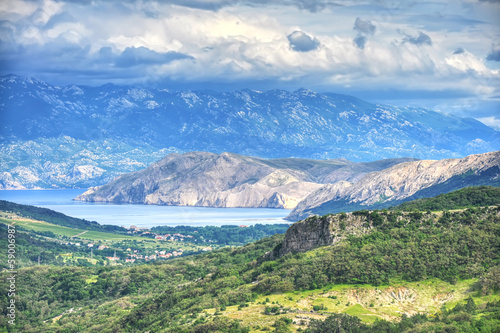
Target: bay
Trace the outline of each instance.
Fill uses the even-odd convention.
[[[91,221],[95,221],[101,224],[108,224],[128,227],[132,225],[140,227],[150,227],[163,225],[170,226],[186,225],[191,226],[247,225],[262,224],[291,223],[283,218],[290,213],[290,210],[261,208],[218,208],[175,206],[169,206],[122,204],[89,203],[71,200],[86,191],[83,189],[65,189],[63,190],[6,190],[0,191],[0,199],[22,204],[36,206],[51,209],[73,217],[81,218]]]

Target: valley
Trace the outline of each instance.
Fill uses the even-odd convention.
[[[467,331],[468,327],[497,327],[499,322],[494,313],[500,305],[498,262],[500,212],[495,200],[499,198],[497,187],[475,187],[453,192],[426,201],[441,204],[439,211],[401,211],[397,206],[391,210],[361,211],[308,218],[291,226],[284,235],[278,234],[238,247],[223,245],[205,253],[146,263],[117,263],[110,260],[105,264],[102,259],[82,266],[84,254],[48,265],[36,265],[36,257],[23,259],[26,267],[19,267],[18,284],[22,296],[19,323],[25,332],[60,332],[71,330],[82,332],[119,330],[126,331],[197,332],[201,331],[260,332],[282,329],[287,332],[323,332],[324,326],[339,320],[355,327],[361,332],[389,332],[389,328],[400,332],[428,328]],[[27,244],[22,241],[24,233],[39,232],[24,239],[35,242],[38,249],[51,249],[47,236],[60,238],[76,236],[83,241],[102,241],[97,231],[75,230],[70,234],[67,228],[52,224],[52,231],[36,228],[47,223],[4,212],[2,222],[18,225],[19,253],[25,253]],[[121,230],[109,231],[110,251],[119,254],[112,246],[143,246],[146,250],[160,249],[162,241],[121,234]],[[33,209],[14,206],[26,213]],[[6,246],[5,240],[0,240],[0,246]],[[6,287],[2,278],[0,288]],[[427,204],[421,198],[419,205]],[[129,243],[128,237],[137,238]],[[0,303],[7,299],[1,295]],[[106,229],[95,225],[91,228]]]
[[[327,332],[338,330],[361,332],[494,332],[500,325],[499,221],[500,133],[478,121],[427,109],[374,104],[347,95],[314,92],[307,89],[258,91],[175,91],[108,84],[98,87],[72,85],[61,87],[33,78],[9,75],[0,77],[0,112],[4,115],[0,130],[0,189],[89,189],[75,199],[89,203],[194,207],[291,209],[290,224],[214,225],[168,225],[120,227],[68,216],[54,210],[0,200],[0,248],[8,249],[15,237],[15,262],[1,251],[0,289],[8,290],[11,271],[16,270],[16,296],[0,293],[0,332],[145,332],[188,333]],[[14,299],[17,313],[15,326],[7,325],[7,307]]]
[[[123,0],[2,0],[0,12],[0,333],[500,333],[500,0],[409,1],[295,0],[273,1],[251,0]]]

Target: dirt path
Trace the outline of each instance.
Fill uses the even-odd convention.
[[[76,237],[78,237],[86,233],[88,231],[84,231],[76,235],[72,236],[71,237],[71,238]]]

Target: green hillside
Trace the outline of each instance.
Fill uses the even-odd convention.
[[[426,211],[449,210],[476,207],[498,205],[500,204],[500,187],[484,186],[479,186],[477,187],[469,187],[445,194],[441,194],[435,197],[418,199],[413,201],[403,203],[393,208],[395,210],[407,211],[416,210]]]
[[[19,204],[3,200],[0,200],[0,211],[12,213],[22,217],[48,222],[53,224],[78,229],[125,233],[126,229],[122,227],[111,225],[102,225],[94,221],[88,221],[88,220],[71,217],[59,212],[44,208],[33,206]]]
[[[19,296],[16,327],[8,326],[6,318],[7,293],[0,294],[0,302],[3,314],[0,318],[0,327],[5,327],[4,332],[213,332],[334,332],[333,328],[351,327],[351,332],[417,332],[421,331],[492,332],[500,326],[499,310],[500,306],[500,215],[498,206],[449,212],[401,212],[397,211],[357,212],[354,216],[364,222],[356,227],[370,232],[351,233],[336,244],[319,248],[303,253],[291,253],[272,259],[266,259],[265,253],[274,252],[283,243],[284,235],[277,235],[237,248],[227,248],[195,256],[131,267],[123,266],[59,267],[47,265],[19,269],[16,281]],[[0,275],[0,289],[6,290],[8,271]],[[343,236],[341,225],[337,235]]]

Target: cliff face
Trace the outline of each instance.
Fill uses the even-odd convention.
[[[234,154],[225,153],[218,155],[210,153],[197,152],[180,155],[172,154],[144,170],[119,177],[105,186],[91,189],[77,198],[77,200],[102,202],[197,206],[220,207],[257,207],[292,208],[309,193],[322,186],[306,180],[309,176],[306,172],[272,167],[256,159]]]
[[[276,247],[273,252],[267,254],[267,258],[275,258],[280,257],[288,253],[305,252],[319,247],[333,245],[344,239],[349,235],[360,235],[370,233],[372,228],[366,215],[358,215],[351,213],[329,215],[320,217],[316,216],[310,217],[295,223],[287,230],[282,244]]]
[[[76,200],[98,202],[129,203],[218,207],[244,207],[293,208],[309,194],[321,188],[328,181],[348,180],[354,181],[368,172],[391,166],[410,159],[396,159],[365,163],[355,163],[343,160],[271,159],[263,159],[228,153],[218,154],[202,152],[193,152],[184,154],[171,154],[158,162],[143,170],[123,175],[103,186],[93,188],[76,198]]]
[[[383,170],[366,174],[358,181],[354,183],[339,182],[334,184],[328,184],[312,193],[301,202],[297,206],[286,218],[290,220],[299,220],[315,214],[320,215],[344,211],[350,211],[359,209],[388,207],[409,200],[421,197],[428,197],[473,185],[500,185],[500,152],[492,152],[487,154],[473,155],[460,159],[433,160],[415,161],[399,164]]]

